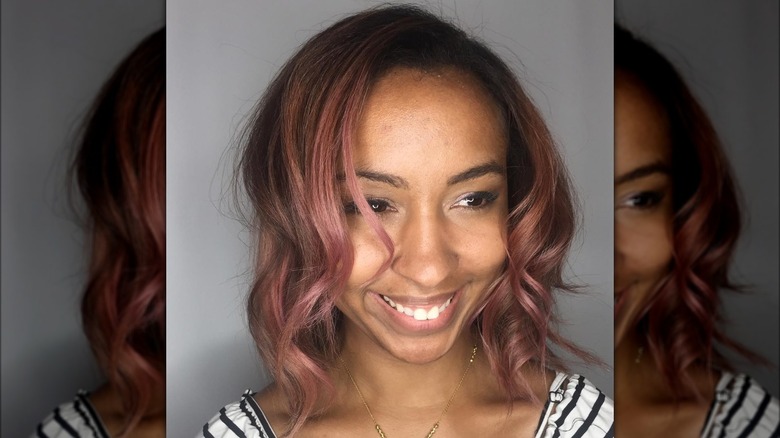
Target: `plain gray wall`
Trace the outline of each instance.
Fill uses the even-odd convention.
[[[2,66],[1,175],[2,245],[1,249],[2,337],[2,437],[28,436],[39,422],[58,404],[72,399],[78,389],[94,389],[102,380],[80,327],[79,302],[86,264],[82,233],[67,205],[65,172],[77,129],[99,89],[119,62],[142,38],[164,24],[164,5],[162,0],[111,2],[96,0],[74,2],[2,0]]]
[[[615,18],[637,34],[652,43],[676,66],[707,111],[726,148],[745,202],[747,222],[739,244],[733,271],[737,281],[750,286],[748,295],[722,292],[727,323],[727,333],[773,362],[775,366],[769,369],[738,361],[737,368],[751,375],[776,396],[780,396],[780,379],[777,366],[780,362],[779,349],[778,259],[779,193],[778,171],[780,138],[778,134],[779,107],[778,68],[780,14],[778,1],[685,0],[681,1],[651,2],[636,0],[617,0],[615,10]]]
[[[245,323],[245,296],[248,285],[248,239],[241,226],[229,217],[225,192],[234,156],[231,150],[237,131],[274,74],[301,43],[345,14],[378,4],[374,1],[348,0],[320,2],[301,1],[273,2],[168,0],[167,6],[168,52],[167,170],[168,334],[167,426],[170,436],[193,436],[224,404],[237,400],[245,388],[261,389],[267,382]],[[570,260],[570,279],[588,286],[581,296],[560,298],[568,335],[611,364],[613,347],[612,240],[612,147],[613,141],[612,2],[603,0],[535,1],[516,2],[440,1],[431,4],[446,16],[457,16],[462,24],[489,42],[518,71],[561,145],[583,206],[584,229]],[[612,379],[610,370],[583,370],[592,381],[611,395]]]

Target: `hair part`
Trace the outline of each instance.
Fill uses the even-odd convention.
[[[372,84],[389,71],[401,67],[427,72],[450,67],[473,76],[500,108],[508,134],[508,167],[509,207],[506,266],[489,291],[474,321],[491,367],[502,387],[506,388],[508,402],[518,398],[535,399],[520,371],[525,364],[537,362],[540,369],[550,366],[565,370],[565,363],[548,348],[551,342],[588,361],[599,361],[556,333],[553,289],[570,289],[562,278],[562,267],[577,225],[569,177],[543,119],[509,67],[486,46],[453,25],[416,6],[382,6],[341,19],[306,42],[282,68],[266,90],[245,130],[238,170],[245,193],[252,208],[249,223],[256,240],[255,273],[248,300],[249,326],[263,360],[287,399],[290,418],[286,435],[294,435],[334,388],[328,374],[340,352],[340,314],[335,304],[350,274],[354,257],[338,185],[341,171],[358,209],[387,249],[389,256],[378,276],[392,261],[393,243],[360,192],[352,161],[354,134]]]
[[[71,174],[85,202],[91,249],[88,278],[81,305],[82,325],[92,349],[110,385],[117,390],[127,413],[121,435],[125,436],[137,426],[150,403],[155,389],[164,384],[165,372],[165,47],[165,28],[145,38],[122,62],[101,90],[85,122],[82,139],[71,167]]]
[[[717,343],[734,350],[751,360],[760,362],[764,360],[727,336],[719,326],[722,321],[719,289],[738,290],[743,289],[732,281],[729,271],[741,225],[740,202],[735,180],[717,133],[703,108],[672,64],[657,50],[616,23],[615,28],[615,70],[647,91],[665,113],[669,124],[672,148],[673,226],[673,260],[669,272],[659,283],[637,316],[635,326],[644,335],[648,349],[667,384],[677,398],[693,397],[701,398],[692,377],[693,370],[699,366],[733,369],[716,347]]]

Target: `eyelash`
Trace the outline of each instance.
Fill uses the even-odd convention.
[[[649,209],[654,207],[660,203],[663,200],[664,194],[660,192],[646,191],[635,194],[625,201],[625,205],[630,208],[641,209]]]
[[[472,210],[480,210],[488,207],[499,197],[498,193],[492,192],[473,192],[462,197],[456,202],[455,207],[460,207]],[[385,200],[376,198],[367,198],[366,201],[374,213],[380,215],[388,212],[388,210],[393,211],[393,208],[389,202]],[[346,202],[344,206],[345,213],[349,215],[356,214],[361,214],[355,202]],[[468,205],[458,205],[465,202]],[[478,206],[473,204],[478,202]]]

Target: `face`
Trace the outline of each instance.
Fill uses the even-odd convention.
[[[394,245],[392,257],[353,202],[344,183],[342,189],[355,259],[346,290],[336,304],[346,316],[345,327],[347,337],[362,343],[361,349],[375,349],[408,363],[427,363],[443,356],[466,331],[488,288],[501,272],[505,258],[507,206],[506,160],[507,140],[496,105],[470,76],[449,69],[433,73],[407,69],[395,69],[383,76],[372,88],[356,133],[353,161],[361,190]],[[376,275],[389,256],[389,268]]]
[[[629,329],[636,314],[652,290],[669,270],[672,254],[672,218],[671,139],[667,120],[665,114],[648,93],[631,78],[619,73],[616,76],[615,103],[615,284],[616,302],[616,329],[615,338],[618,343]]]

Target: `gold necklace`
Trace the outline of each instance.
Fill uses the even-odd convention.
[[[641,361],[643,354],[644,350],[643,346],[639,346],[637,350],[637,354],[634,361],[638,365]]]
[[[466,376],[474,361],[477,350],[477,345],[475,344],[472,351],[468,364],[455,389],[449,399],[444,409],[441,413],[426,437],[427,438],[431,438],[439,427],[440,420],[441,420],[448,410],[455,396],[459,390]],[[364,397],[343,358],[339,356],[343,366],[352,383],[357,391],[360,398],[374,425],[377,432],[381,438],[386,438],[385,434],[373,415]]]

